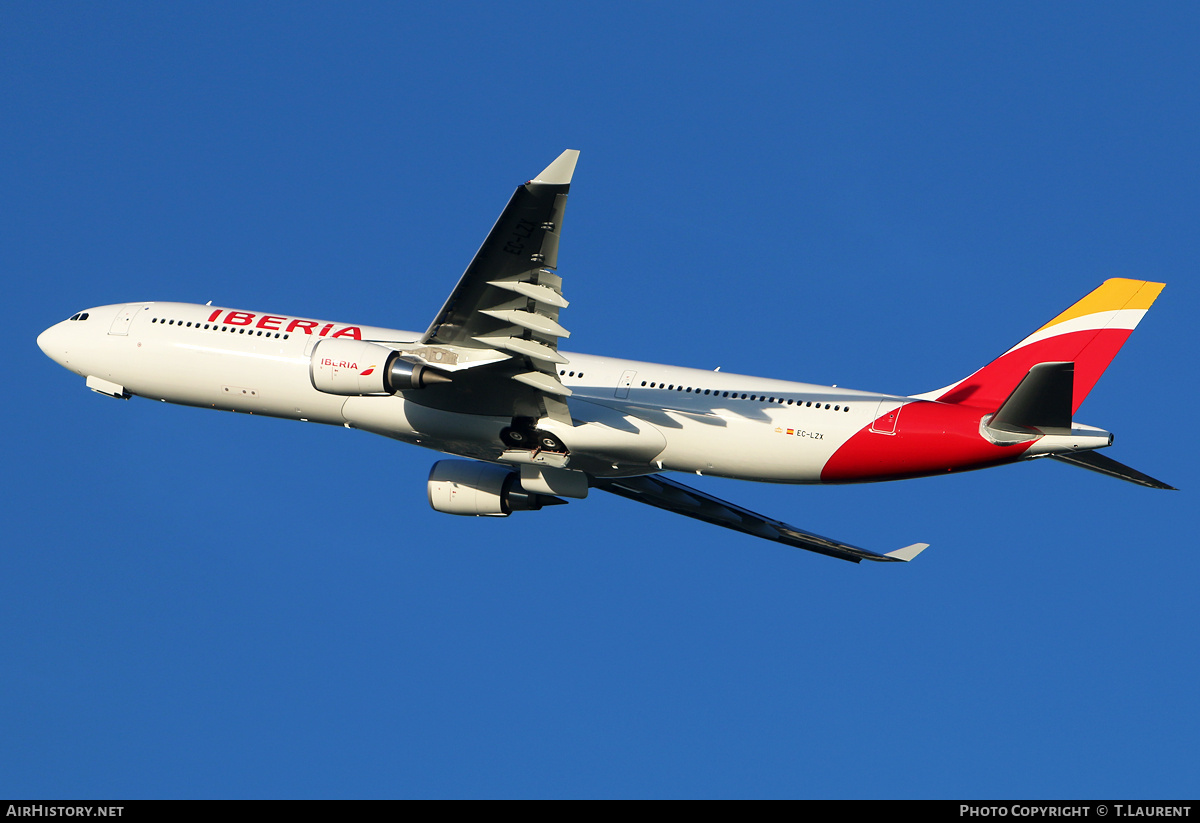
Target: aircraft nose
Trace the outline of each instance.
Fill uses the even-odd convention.
[[[58,323],[43,331],[37,338],[37,344],[46,355],[57,362],[62,363],[66,356],[66,348],[62,323]]]

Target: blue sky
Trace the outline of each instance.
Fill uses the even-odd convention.
[[[2,413],[8,451],[0,486],[6,547],[0,555],[0,796],[88,797],[456,796],[1195,797],[1198,560],[1192,502],[1200,481],[1185,412],[1195,406],[1199,15],[1189,4],[852,4],[584,4],[519,8],[487,4],[7,4],[0,13],[0,222],[15,376]],[[1117,433],[1111,456],[1183,489],[1159,493],[1046,461],[945,478],[837,488],[779,487],[705,479],[700,487],[770,515],[874,549],[932,543],[914,564],[855,566],[728,532],[606,495],[504,520],[453,518],[430,511],[423,484],[436,455],[359,432],[100,397],[38,351],[36,333],[88,305],[174,299],[412,329],[426,327],[511,192],[565,148],[581,149],[559,261],[571,307],[562,315],[578,351],[908,394],[947,385],[998,354],[1110,276],[1161,280],[1169,285],[1077,417]]]

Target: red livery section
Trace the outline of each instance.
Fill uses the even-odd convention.
[[[969,405],[994,412],[1012,392],[1033,366],[1044,362],[1073,361],[1075,365],[1072,411],[1076,411],[1131,333],[1130,329],[1083,330],[1061,334],[1028,344],[1006,353],[976,372],[939,398],[942,402]]]
[[[879,481],[931,475],[985,467],[1019,459],[1030,444],[999,446],[988,441],[980,434],[980,422],[985,413],[980,408],[925,401],[915,401],[900,408],[894,434],[879,433],[868,426],[856,433],[829,458],[821,474],[821,481],[829,483]]]
[[[856,433],[829,458],[821,474],[822,482],[856,482],[908,478],[985,467],[1020,459],[1034,441],[999,446],[981,432],[982,419],[1000,408],[1036,365],[1047,363],[1073,363],[1071,410],[1074,414],[1131,333],[1141,316],[1162,290],[1162,284],[1118,278],[1108,280],[1022,342],[940,395],[936,401],[912,401]]]

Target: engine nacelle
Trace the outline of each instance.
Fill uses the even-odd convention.
[[[403,391],[423,388],[432,383],[449,382],[449,377],[424,365],[403,359],[402,353],[388,347],[365,341],[339,339],[323,339],[316,344],[310,359],[310,377],[313,387],[325,393],[343,396],[388,395]]]
[[[498,465],[468,460],[444,460],[434,464],[429,475],[428,494],[431,507],[439,512],[467,516],[507,516],[513,511],[539,510],[546,505],[562,504],[567,502],[556,497],[527,492],[521,487],[519,473]]]

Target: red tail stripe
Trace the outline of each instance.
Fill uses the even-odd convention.
[[[1131,329],[1082,330],[1059,335],[1041,340],[1006,353],[939,397],[942,402],[973,406],[992,412],[1003,403],[1033,366],[1043,362],[1071,361],[1076,363],[1073,402],[1073,412],[1078,408],[1130,335]]]

